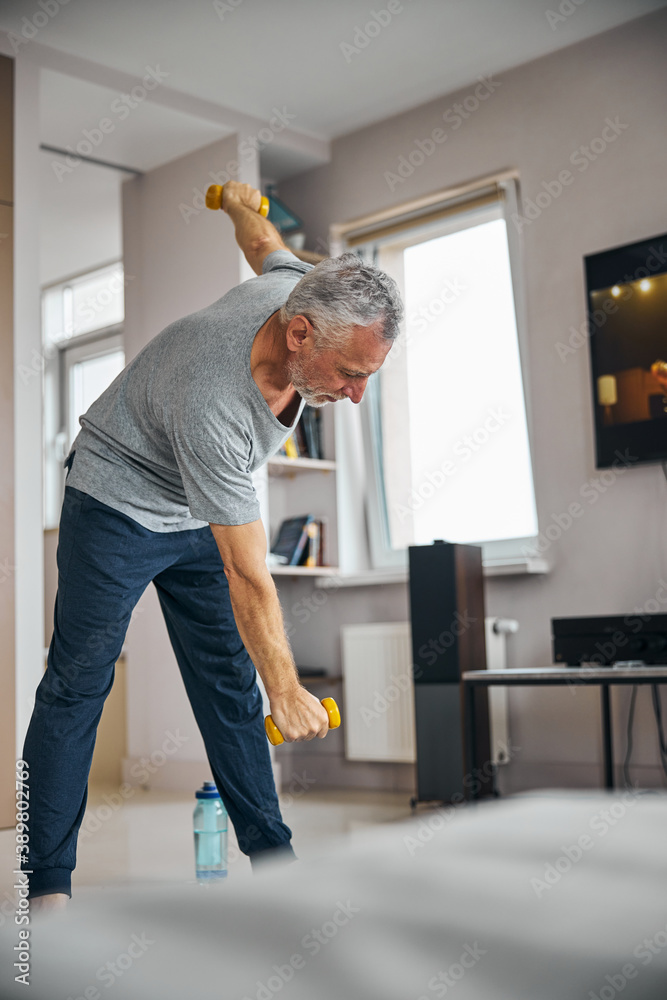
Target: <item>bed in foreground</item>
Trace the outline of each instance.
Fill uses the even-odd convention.
[[[267,870],[253,878],[208,889],[192,885],[99,889],[76,898],[66,915],[30,925],[30,990],[14,982],[18,927],[6,923],[0,938],[0,996],[49,1000],[112,997],[116,1000],[334,1000],[425,1000],[453,995],[458,1000],[610,1000],[664,1000],[667,995],[667,794],[626,791],[622,793],[536,793],[452,811],[422,813],[410,822],[371,828],[346,845],[326,844],[320,860]]]

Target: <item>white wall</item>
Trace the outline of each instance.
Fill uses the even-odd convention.
[[[15,646],[14,512],[15,508],[14,481],[13,254],[13,129],[14,107],[13,82],[14,68],[12,60],[0,54],[0,358],[0,460],[0,634],[4,638],[0,647],[0,683],[4,696],[0,703],[0,827],[8,827],[16,822],[14,785],[16,753],[15,720]]]
[[[280,195],[307,222],[308,247],[327,239],[329,226],[508,167],[519,168],[523,198],[533,199],[564,168],[572,169],[576,180],[523,232],[529,347],[525,376],[530,397],[538,512],[542,530],[574,500],[595,472],[587,344],[561,361],[555,348],[585,323],[583,255],[667,231],[667,210],[663,192],[667,156],[665,52],[667,48],[667,12],[662,11],[498,76],[493,93],[456,129],[442,120],[444,112],[474,92],[473,86],[334,141],[331,163],[281,184]],[[657,465],[632,469],[619,477],[548,550],[554,568],[547,577],[520,577],[488,580],[487,613],[517,617],[522,629],[509,643],[510,665],[526,667],[551,663],[550,618],[558,616],[626,613],[654,598],[667,574],[667,484]],[[512,738],[521,749],[504,774],[509,788],[540,784],[593,782],[599,780],[599,727],[597,691],[523,690],[511,691]],[[293,636],[295,651],[307,662],[335,669],[339,663],[339,626],[346,622],[405,619],[407,606],[405,586],[334,592],[325,607]],[[639,696],[634,759],[645,766],[634,773],[648,783],[660,782],[654,722],[648,716],[648,690]],[[571,153],[601,134],[607,117],[628,126],[583,173],[569,163]],[[423,139],[442,126],[448,137],[398,184],[385,178]],[[622,759],[628,690],[615,692],[616,760]],[[282,587],[287,606],[300,598],[305,584]]]
[[[17,757],[21,752],[34,701],[34,692],[43,672],[43,541],[42,530],[42,434],[41,331],[39,273],[39,163],[39,68],[28,50],[22,48],[16,56],[5,34],[0,33],[0,52],[15,58],[14,150],[14,485],[16,502],[14,527],[16,682],[16,737]]]
[[[56,175],[52,168],[54,154],[42,151],[39,156],[40,259],[40,280],[42,285],[53,284],[81,272],[118,260],[122,256],[120,194],[122,181],[128,174],[104,167],[80,162],[71,174]]]
[[[221,212],[210,212],[196,195],[213,182],[209,174],[227,170],[230,162],[238,159],[239,136],[234,135],[123,183],[123,253],[126,279],[125,318],[125,347],[128,362],[171,321],[208,305],[248,275],[247,266],[235,241],[231,221]],[[152,584],[138,606],[127,637],[128,739],[129,766],[158,752],[155,760],[163,760],[160,751],[170,731],[188,738],[151,777],[153,786],[191,788],[209,775],[203,745],[181,679]],[[246,158],[240,179],[259,186],[258,164]]]

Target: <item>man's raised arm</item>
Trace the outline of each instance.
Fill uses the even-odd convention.
[[[268,254],[279,249],[288,249],[273,224],[258,213],[261,200],[261,192],[249,185],[234,181],[229,181],[223,185],[222,200],[222,208],[231,218],[235,228],[235,237],[248,262],[257,275],[261,275],[263,261]]]
[[[329,729],[327,712],[318,700],[301,685],[284,627],[282,613],[275,586],[265,562],[266,537],[262,521],[236,526],[210,524],[222,558],[235,620],[244,645],[263,681],[270,703],[273,720],[287,742],[309,740],[315,736],[324,737]]]

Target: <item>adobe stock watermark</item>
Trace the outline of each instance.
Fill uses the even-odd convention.
[[[383,30],[393,23],[395,17],[403,12],[405,8],[399,0],[388,0],[386,7],[379,10],[373,9],[369,11],[369,20],[362,26],[356,25],[354,31],[352,42],[341,41],[339,47],[346,63],[351,64],[355,56],[360,55]]]
[[[413,682],[423,676],[425,666],[433,666],[437,661],[438,657],[455,644],[459,638],[480,620],[474,616],[456,611],[450,625],[441,631],[437,637],[431,639],[419,648],[418,653],[423,663],[413,664],[410,673],[393,674],[383,689],[374,693],[371,704],[362,705],[357,709],[366,728],[383,717],[400,697],[412,688]]]
[[[473,944],[465,944],[462,952],[457,961],[448,966],[446,970],[440,970],[428,980],[427,987],[428,991],[438,997],[444,997],[448,995],[450,990],[456,986],[464,977],[468,971],[474,967],[487,952],[487,948],[482,948],[476,940]],[[423,994],[416,1000],[433,1000]]]
[[[317,782],[316,778],[309,775],[305,770],[300,773],[293,771],[288,782],[283,782],[283,787],[279,794],[281,809],[285,810],[291,808],[295,802],[305,796]],[[248,854],[252,852],[253,845],[265,835],[254,822],[242,827],[235,828],[236,844],[230,843],[228,850],[228,865],[234,862],[243,854]],[[274,819],[273,812],[264,814],[270,820]]]
[[[5,557],[0,563],[0,585],[12,579],[17,569],[16,565],[11,562],[10,561],[9,557]]]
[[[570,503],[564,511],[552,513],[550,522],[544,530],[540,532],[534,544],[522,546],[522,554],[529,558],[542,555],[570,529],[575,521],[583,517],[588,508],[577,500]],[[597,502],[638,459],[630,454],[628,449],[623,453],[617,450],[611,467],[602,471],[599,476],[592,477],[581,486],[579,493],[580,497],[585,500],[589,508]]]
[[[392,510],[402,524],[435,495],[464,466],[511,420],[511,414],[505,410],[503,405],[488,407],[486,418],[471,431],[467,433],[454,444],[452,453],[458,461],[451,458],[446,459],[439,465],[427,473],[419,486],[411,489],[403,503],[395,502],[392,506]]]
[[[118,123],[127,119],[133,111],[143,103],[151,92],[163,83],[169,74],[161,70],[159,65],[154,68],[147,65],[145,74],[140,83],[133,87],[129,94],[122,94],[111,103],[109,113],[115,117],[102,117],[93,128],[82,128],[82,138],[77,141],[74,146],[69,145],[65,147],[72,155],[64,157],[64,161],[51,160],[52,170],[60,183],[84,161],[80,157],[90,157],[102,145],[106,136],[115,132]]]
[[[102,796],[102,803],[87,808],[79,833],[79,839],[83,842],[92,836],[136,794],[137,786],[124,781],[115,792],[105,792]],[[150,777],[161,769],[168,759],[176,754],[190,740],[189,736],[181,734],[177,728],[175,732],[167,731],[160,747],[148,756],[143,756],[129,768],[129,773],[143,789],[149,789]]]
[[[151,945],[155,944],[155,940],[148,937],[147,931],[140,934],[132,933],[124,950],[113,958],[99,967],[94,974],[95,980],[103,985],[105,989],[110,989],[119,979],[127,974],[137,960],[143,958]],[[66,1000],[101,1000],[103,995],[99,988],[93,983],[89,983],[78,996],[70,995]]]
[[[296,801],[306,795],[317,782],[316,778],[308,775],[305,770],[300,774],[292,771],[288,785],[283,784],[283,788],[280,794],[281,807],[288,810]]]
[[[343,578],[337,575],[327,577],[328,589],[314,589],[312,593],[293,603],[290,609],[291,614],[296,618],[299,624],[304,625],[308,623],[313,615],[326,605],[332,593],[336,592],[343,584]],[[287,637],[291,638],[297,630],[297,625],[292,621],[286,621],[284,626]]]
[[[221,170],[209,171],[208,175],[212,184],[223,186],[227,182],[238,178],[241,166],[245,162],[253,160],[258,153],[272,143],[277,135],[290,125],[297,118],[296,114],[289,112],[285,105],[281,108],[273,107],[272,116],[266,126],[259,129],[256,134],[246,136],[239,141],[237,148],[238,158],[230,159]],[[192,199],[188,204],[181,202],[178,207],[179,213],[186,224],[206,210],[205,191],[194,186]]]
[[[659,929],[652,937],[643,939],[634,949],[632,955],[641,963],[640,967],[631,962],[625,962],[618,972],[605,975],[603,985],[599,987],[597,991],[590,990],[586,1000],[614,1000],[632,980],[636,979],[641,971],[641,966],[645,967],[650,965],[658,955],[664,952],[667,947],[667,925]]]
[[[567,874],[596,846],[596,842],[607,836],[609,832],[615,829],[642,795],[641,790],[635,787],[616,797],[614,802],[608,807],[604,807],[594,814],[587,825],[590,832],[583,832],[572,845],[561,845],[561,854],[552,861],[547,862],[541,875],[531,877],[529,883],[539,900],[562,881],[563,877]]]
[[[541,190],[531,199],[522,198],[523,206],[523,214],[516,212],[511,213],[510,219],[519,233],[542,216],[544,211],[549,208],[576,179],[576,175],[570,169],[562,169],[555,178],[541,181]],[[606,118],[600,134],[589,141],[587,145],[581,145],[570,153],[569,162],[580,173],[584,172],[601,156],[618,137],[630,127],[616,116],[614,119]]]
[[[19,758],[16,762],[15,781],[16,791],[15,832],[15,859],[16,867],[12,872],[17,878],[14,888],[17,894],[17,901],[14,919],[15,924],[18,928],[17,935],[17,942],[13,949],[14,955],[15,982],[30,986],[31,963],[30,918],[29,882],[28,877],[33,872],[27,868],[30,838],[29,813],[30,790],[29,781],[29,764],[24,760]]]
[[[216,13],[220,21],[224,21],[225,17],[229,14],[234,13],[246,0],[213,0],[212,6]]]
[[[17,365],[17,373],[23,385],[27,385],[34,377],[41,377],[48,362],[56,358],[63,343],[68,341],[82,332],[87,332],[86,327],[94,318],[105,310],[118,296],[127,283],[134,280],[134,276],[125,273],[121,267],[112,272],[103,286],[92,295],[87,296],[77,304],[75,313],[65,324],[62,330],[40,349],[31,348],[29,363],[22,362]]]
[[[622,623],[623,627],[613,632],[606,641],[597,641],[593,647],[596,651],[591,654],[587,661],[572,671],[572,676],[566,683],[572,694],[576,694],[576,689],[580,686],[603,665],[616,662],[621,658],[615,655],[626,648],[628,644],[642,629],[644,624],[650,621],[652,615],[664,613],[667,611],[667,582],[660,578],[654,595],[646,600],[643,605],[635,607],[631,613],[623,617]]]
[[[552,30],[556,30],[557,27],[564,22],[584,4],[587,0],[562,0],[556,11],[549,9],[545,12],[545,16]]]
[[[554,346],[561,362],[565,363],[570,355],[576,354],[581,347],[585,345],[594,334],[604,327],[610,315],[615,314],[619,308],[619,300],[626,301],[636,294],[635,283],[660,271],[667,262],[667,252],[662,244],[649,247],[649,253],[644,263],[635,269],[633,273],[624,275],[618,286],[618,296],[608,296],[600,303],[599,307],[587,314],[587,318],[578,328],[569,326],[570,335],[566,343],[559,341]]]
[[[444,314],[449,306],[455,303],[469,288],[456,275],[444,281],[439,291],[426,303],[422,303],[408,318],[407,326],[410,331],[416,333],[424,333],[431,324]]]
[[[34,40],[43,28],[47,26],[51,21],[70,0],[38,0],[35,10],[31,16],[23,16],[18,32],[8,31],[8,39],[14,55],[18,53],[22,45]]]
[[[438,832],[444,829],[461,809],[469,804],[469,799],[461,792],[455,792],[452,796],[449,804],[422,818],[416,830],[403,836],[403,843],[408,853],[412,857],[430,842]],[[488,760],[480,767],[466,773],[463,778],[463,786],[474,797],[495,774],[496,766],[493,761]],[[498,752],[502,754],[505,762],[513,760],[522,747],[498,741]]]
[[[294,803],[305,796],[317,782],[316,778],[310,775],[305,770],[300,773],[293,771],[288,782],[284,781],[283,786],[279,794],[280,805],[283,812],[290,809]],[[242,854],[250,852],[254,843],[264,836],[256,824],[249,824],[244,828],[235,829],[237,843],[229,843],[227,861],[230,865],[240,858]],[[275,815],[266,813],[267,819],[272,820]]]
[[[294,977],[297,971],[304,969],[309,958],[315,957],[324,948],[339,934],[341,929],[347,926],[356,914],[360,913],[360,908],[348,900],[337,900],[334,913],[318,927],[313,927],[301,938],[300,946],[308,955],[297,952],[290,956],[284,965],[272,965],[272,974],[264,981],[256,980],[256,989],[252,996],[246,994],[242,1000],[272,1000]]]
[[[137,616],[145,612],[143,608],[135,606],[123,609],[125,617],[115,622],[109,622],[104,626],[90,634],[86,640],[84,653],[75,660],[68,660],[60,664],[56,674],[49,665],[44,676],[49,681],[48,686],[40,695],[41,701],[46,704],[52,704],[60,697],[70,695],[69,682],[76,683],[80,676],[81,671],[89,667],[99,665],[101,656],[106,663],[110,658],[114,663],[120,655],[124,638],[129,624]],[[66,493],[64,504],[75,504],[79,501],[68,500]]]
[[[436,637],[421,645],[417,653],[426,666],[434,666],[439,656],[443,655],[445,651],[453,646],[459,638],[478,622],[477,618],[469,614],[466,609],[463,614],[455,612],[452,622]],[[413,669],[413,679],[419,679],[424,671],[422,665],[414,664]]]
[[[392,704],[398,701],[402,695],[412,688],[412,680],[407,674],[397,674],[392,676],[382,692],[376,691],[373,697],[371,705],[362,705],[357,709],[366,727],[383,717],[389,710]]]
[[[415,139],[411,149],[398,157],[395,169],[383,172],[385,181],[392,192],[426,162],[449,138],[449,132],[457,131],[501,85],[500,81],[494,80],[492,76],[478,78],[479,82],[471,93],[460,102],[455,103],[442,113],[441,118],[449,127],[449,131],[437,126],[425,137]]]
[[[431,325],[447,313],[448,308],[458,301],[469,288],[458,276],[454,275],[445,279],[439,291],[426,302],[421,304],[418,309],[410,313],[405,326],[405,330],[399,334],[385,360],[383,367],[384,372],[397,362],[404,355],[406,350],[414,343],[416,335],[425,333]]]

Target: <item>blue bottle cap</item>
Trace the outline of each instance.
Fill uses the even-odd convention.
[[[218,790],[214,782],[212,781],[205,781],[201,789],[198,789],[195,794],[197,799],[209,799],[220,798]]]

